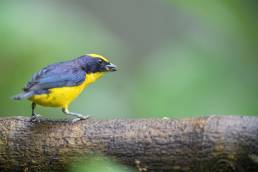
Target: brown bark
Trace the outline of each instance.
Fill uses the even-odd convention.
[[[124,164],[135,167],[141,171],[171,171],[182,172],[186,171],[197,172],[219,172],[228,171],[247,172],[258,171],[258,118],[247,116],[243,117],[237,116],[212,116],[178,120],[166,119],[130,120],[96,120],[92,119],[80,121],[73,123],[69,121],[61,121],[43,120],[37,123],[31,123],[26,117],[0,118],[0,171],[62,171],[66,169],[67,165],[83,155],[92,155],[100,153],[112,158]]]

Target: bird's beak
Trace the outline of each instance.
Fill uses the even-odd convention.
[[[117,71],[118,67],[115,65],[111,63],[109,64],[108,64],[105,66],[106,70],[110,72]]]

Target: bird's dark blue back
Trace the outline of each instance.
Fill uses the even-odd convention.
[[[81,68],[80,59],[78,58],[73,60],[52,64],[45,67],[38,72],[34,74],[31,80],[32,81],[29,81],[24,89],[24,91],[32,91],[32,90],[40,92],[51,88],[70,86],[78,85],[84,81],[85,79],[86,72]]]

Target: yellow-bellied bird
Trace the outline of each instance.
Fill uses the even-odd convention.
[[[87,54],[72,60],[49,65],[33,75],[32,79],[27,84],[23,90],[23,92],[13,97],[13,99],[17,100],[26,99],[32,101],[32,116],[31,121],[38,120],[39,114],[36,114],[34,110],[35,110],[36,104],[43,106],[52,107],[60,107],[64,113],[68,115],[72,115],[78,118],[74,120],[82,119],[86,119],[89,117],[78,113],[68,111],[68,106],[87,86],[95,81],[100,78],[103,74],[107,72],[115,71],[118,69],[114,64],[110,63],[108,59],[100,55],[96,54]]]

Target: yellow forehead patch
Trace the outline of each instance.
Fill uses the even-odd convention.
[[[108,62],[110,61],[106,58],[98,54],[85,54],[92,57],[99,58],[107,62]]]

